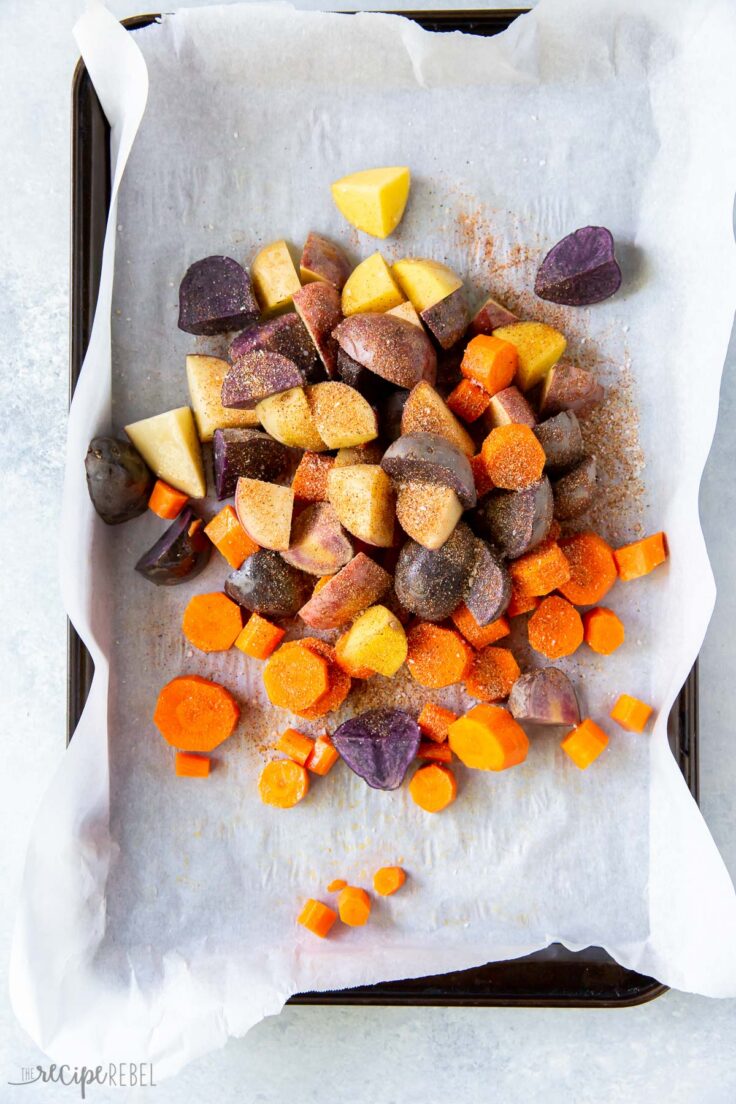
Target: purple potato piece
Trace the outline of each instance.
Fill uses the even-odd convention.
[[[227,408],[252,409],[262,400],[270,396],[305,384],[305,377],[296,364],[279,353],[256,351],[239,357],[228,369],[223,380],[221,395],[222,405]]]
[[[240,357],[250,353],[263,351],[277,353],[293,361],[304,374],[306,379],[310,379],[318,366],[319,358],[316,350],[304,324],[296,313],[290,312],[250,327],[237,336],[230,345],[229,353],[231,361],[236,361]]]
[[[396,441],[401,435],[401,425],[404,407],[410,392],[405,390],[394,390],[382,399],[379,404],[378,411],[379,429],[382,438],[391,442]]]
[[[466,606],[480,626],[486,626],[497,620],[505,612],[511,597],[511,583],[509,574],[506,568],[484,540],[477,540],[475,560],[468,589],[464,600]]]
[[[179,291],[179,314],[178,325],[181,330],[198,335],[215,335],[248,326],[259,318],[260,311],[248,273],[233,259],[223,256],[210,256],[197,261],[189,267],[181,283]]]
[[[537,273],[534,291],[540,298],[560,304],[575,306],[591,305],[611,297],[619,289],[622,277],[620,268],[614,257],[614,238],[608,229],[598,226],[586,226],[568,235],[555,245],[545,257]]]
[[[514,385],[502,390],[492,397],[488,408],[482,417],[481,424],[487,433],[498,426],[512,424],[522,424],[534,428],[537,422],[534,412],[526,398]]]
[[[421,312],[420,317],[442,348],[447,351],[462,338],[468,328],[470,317],[464,290],[461,286],[444,299]]]
[[[481,334],[490,335],[495,328],[513,324],[519,321],[519,317],[489,296],[473,317],[470,324],[470,331],[475,336]]]
[[[516,720],[545,725],[561,725],[574,726],[580,723],[580,711],[574,687],[566,675],[558,668],[550,667],[536,670],[520,676],[512,688],[508,702],[508,708]]]
[[[273,482],[280,477],[291,461],[291,450],[261,430],[249,428],[216,429],[213,439],[213,459],[217,498],[221,500],[234,495],[238,479],[242,477]]]
[[[328,377],[333,380],[337,374],[337,364],[338,344],[332,334],[342,319],[340,294],[331,283],[315,282],[304,285],[293,296],[294,307],[302,321],[319,355]]]
[[[376,401],[384,395],[392,393],[394,389],[388,382],[359,364],[338,347],[337,360],[337,377],[343,382],[352,387],[370,401]]]
[[[354,556],[353,545],[348,535],[340,523],[333,507],[327,502],[318,502],[304,508],[293,522],[289,549],[281,553],[286,562],[303,571],[316,576],[333,575],[346,565]]]
[[[436,375],[436,355],[427,335],[415,325],[402,319],[386,314],[367,312],[352,315],[341,322],[334,332],[334,336],[342,349],[360,365],[398,387],[410,389],[423,378],[432,383]]]
[[[85,459],[85,468],[88,491],[95,510],[107,525],[116,525],[128,521],[146,511],[154,480],[152,475],[140,454],[129,442],[111,437],[98,436],[91,440]]]
[[[436,386],[444,392],[448,393],[456,387],[462,379],[461,365],[464,353],[463,345],[457,345],[447,350],[440,350],[437,359],[437,367]]]
[[[584,445],[579,422],[573,411],[563,411],[558,414],[536,426],[533,431],[545,452],[547,469],[554,471],[562,471],[575,465],[581,460],[584,454]]]
[[[471,521],[476,531],[490,542],[505,558],[515,559],[534,548],[547,537],[553,520],[553,495],[549,480],[544,476],[539,482],[522,491],[495,490],[485,497],[474,512]]]
[[[573,519],[583,514],[591,506],[595,496],[597,484],[597,464],[594,456],[587,456],[578,465],[559,479],[553,484],[554,508],[555,517],[561,520]]]
[[[434,433],[415,433],[401,436],[391,444],[384,455],[381,465],[391,478],[398,483],[406,481],[428,482],[450,487],[458,496],[464,508],[471,508],[476,505],[477,495],[473,474],[468,458],[460,449],[446,438]]]
[[[225,581],[224,590],[228,597],[247,610],[278,618],[295,616],[308,599],[313,587],[313,579],[285,561],[279,552],[262,548],[249,557],[241,568],[231,573]]]
[[[420,741],[420,730],[416,721],[404,710],[386,708],[371,710],[345,721],[333,733],[332,742],[349,768],[375,789],[390,791],[400,788],[408,768],[416,756]]]
[[[160,586],[173,586],[196,577],[208,563],[212,546],[203,529],[202,522],[189,507],[185,508],[163,535],[136,563],[135,570],[149,581]]]
[[[441,621],[448,617],[464,599],[475,561],[476,539],[466,523],[460,522],[446,542],[438,550],[429,550],[412,540],[408,540],[401,549],[395,572],[395,590],[398,601],[408,610],[427,621]]]
[[[305,282],[316,277],[334,286],[338,291],[342,290],[351,272],[352,266],[341,248],[314,232],[310,232],[304,246],[300,261],[301,279]]]
[[[549,371],[545,379],[541,393],[539,407],[540,415],[546,418],[565,410],[572,410],[579,414],[583,414],[602,401],[605,393],[603,386],[593,377],[591,373],[568,362],[560,362]]]

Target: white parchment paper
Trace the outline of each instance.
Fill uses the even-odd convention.
[[[736,995],[736,900],[730,880],[668,747],[665,720],[699,649],[715,596],[698,519],[697,490],[716,418],[719,378],[733,315],[736,269],[731,222],[736,163],[736,76],[732,62],[736,12],[726,0],[700,1],[546,0],[497,39],[431,34],[396,16],[300,13],[285,5],[192,9],[130,36],[98,6],[77,27],[80,47],[113,128],[114,193],[94,335],[71,412],[62,550],[66,607],[96,660],[95,684],[79,728],[42,809],[31,842],[13,961],[13,1000],[20,1019],[42,1047],[62,1061],[150,1057],[161,1076],[278,1010],[291,993],[453,970],[525,954],[559,940],[572,949],[600,944],[621,962],[672,985],[713,995]],[[594,768],[580,773],[559,750],[559,736],[536,736],[527,763],[497,777],[458,768],[461,797],[439,817],[424,815],[403,791],[377,793],[340,766],[288,814],[261,806],[254,787],[268,740],[289,718],[263,709],[258,669],[239,654],[195,655],[178,630],[190,594],[219,588],[227,568],[218,556],[192,586],[158,590],[133,573],[131,565],[162,529],[152,515],[110,531],[95,517],[86,494],[82,461],[90,436],[187,401],[183,359],[189,351],[221,351],[217,339],[191,339],[176,328],[178,280],[193,259],[222,251],[247,264],[260,244],[282,236],[299,245],[311,228],[342,242],[356,260],[377,248],[374,241],[348,229],[329,200],[329,181],[360,166],[409,163],[414,183],[408,212],[384,254],[433,255],[463,272],[473,293],[486,292],[566,330],[572,357],[593,367],[609,388],[609,400],[587,429],[604,467],[606,484],[596,523],[615,542],[664,527],[672,546],[669,565],[638,584],[618,585],[607,599],[627,623],[627,644],[604,664],[579,654],[573,665],[586,711],[611,731],[610,747]],[[219,678],[241,698],[245,717],[205,783],[177,779],[150,718],[159,686],[183,671]],[[553,307],[528,294],[540,256],[565,233],[588,222],[607,225],[617,239],[625,287],[612,301],[585,310]],[[374,869],[393,861],[411,874],[399,896],[376,904],[369,926],[320,942],[294,924],[299,905],[337,876],[368,886]],[[622,690],[657,704],[657,725],[644,737],[616,732],[606,713]],[[412,692],[402,680],[384,687],[405,702]]]

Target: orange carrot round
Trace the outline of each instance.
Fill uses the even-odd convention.
[[[305,904],[298,918],[297,922],[311,932],[321,938],[326,938],[337,918],[335,910],[317,900],[309,899]]]
[[[481,453],[490,478],[496,487],[511,490],[522,490],[531,486],[541,478],[546,460],[544,450],[529,426],[513,423],[494,428],[484,440]]]
[[[659,532],[615,550],[613,554],[621,581],[628,581],[641,577],[649,573],[666,560],[668,555],[667,540],[664,532]]]
[[[457,793],[457,783],[454,773],[448,766],[432,763],[417,770],[410,781],[409,788],[410,795],[415,803],[426,812],[433,813],[440,812],[455,800]]]
[[[597,607],[585,613],[583,620],[585,641],[592,650],[599,654],[610,655],[624,642],[625,636],[624,626],[619,617],[611,610],[605,607]]]
[[[507,698],[521,673],[517,662],[510,649],[488,646],[476,654],[465,678],[465,686],[468,693],[473,697],[485,702],[495,702]]]
[[[473,653],[469,645],[454,629],[447,628],[431,623],[423,622],[414,626],[407,635],[408,651],[406,663],[412,676],[421,686],[433,689],[454,685],[462,680],[472,659]]]
[[[570,579],[571,568],[566,556],[558,543],[548,538],[531,551],[510,563],[509,569],[512,585],[512,594],[521,597],[540,597],[560,588]]]
[[[612,549],[601,537],[592,532],[583,532],[560,540],[560,545],[569,564],[571,574],[569,580],[557,588],[574,605],[593,605],[601,601],[617,580],[618,574]]]
[[[279,808],[291,808],[300,802],[307,794],[309,787],[309,776],[305,767],[290,759],[274,760],[265,765],[259,778],[258,785],[259,794],[263,803]]]
[[[263,674],[264,687],[271,703],[275,706],[299,713],[313,706],[329,690],[329,674],[328,661],[296,640],[282,645],[266,662]]]
[[[363,888],[348,885],[341,890],[338,899],[338,910],[341,921],[347,925],[353,927],[363,926],[368,920],[371,909],[370,898]]]
[[[299,716],[311,721],[318,720],[339,708],[347,698],[352,685],[350,676],[336,664],[329,666],[328,679],[328,690],[310,707],[299,711]]]
[[[196,676],[182,676],[172,680],[160,691],[153,717],[154,723],[166,741],[176,748],[186,751],[204,752],[211,751],[230,736],[236,727],[240,712],[239,707],[230,693],[218,683]]]
[[[242,630],[242,616],[240,607],[223,593],[208,593],[193,596],[188,603],[183,616],[182,629],[185,636],[192,645],[205,652],[228,651],[232,646]]]
[[[327,891],[331,893],[338,892],[346,887],[348,883],[343,879],[333,879],[327,886]]]
[[[423,736],[440,744],[447,740],[449,725],[457,719],[457,715],[453,712],[432,702],[426,702],[416,720]]]
[[[507,620],[503,615],[496,620],[485,626],[479,625],[472,613],[465,604],[461,603],[451,615],[451,619],[457,628],[474,649],[479,650],[509,634],[510,628]]]
[[[529,619],[528,628],[528,637],[530,645],[535,651],[549,659],[557,659],[573,654],[583,642],[584,632],[582,620],[577,610],[566,599],[553,595],[543,600],[539,607]]]
[[[390,866],[381,868],[374,873],[373,880],[373,884],[375,892],[382,896],[392,895],[405,884],[406,879],[406,875],[403,869],[397,866]]]
[[[596,760],[605,749],[609,742],[607,734],[590,718],[586,718],[565,737],[560,746],[580,769],[586,769],[592,762]]]
[[[491,397],[512,383],[518,367],[518,350],[512,343],[492,335],[478,335],[471,340],[466,347],[461,366],[462,375],[466,378],[478,382]]]
[[[519,764],[525,760],[530,745],[523,729],[505,708],[489,704],[482,704],[474,707],[449,727],[449,740],[451,748],[466,767],[483,770],[500,771]]]

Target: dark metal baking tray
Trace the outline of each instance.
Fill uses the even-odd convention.
[[[334,992],[301,994],[291,999],[297,1004],[535,1006],[619,1007],[643,1003],[663,993],[666,987],[653,979],[624,968],[596,946],[576,953],[556,944],[534,954],[452,974],[398,981]],[[74,75],[72,94],[72,150],[70,398],[74,390],[89,339],[97,296],[110,190],[109,128],[87,71],[81,60]],[[697,800],[698,790],[698,689],[696,664],[670,714],[668,729],[671,746],[689,787]],[[505,29],[522,11],[432,12],[399,13],[436,32],[460,31],[481,35],[493,35]],[[93,670],[91,659],[73,627],[69,625],[68,674],[68,739],[73,733],[87,697]],[[155,20],[152,14],[123,21],[131,33]]]

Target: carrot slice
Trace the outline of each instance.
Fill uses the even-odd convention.
[[[610,713],[611,718],[627,731],[638,733],[643,732],[654,710],[650,706],[638,699],[626,694],[621,694]]]
[[[434,763],[417,769],[409,784],[409,793],[415,803],[426,812],[433,813],[440,812],[452,803],[457,795],[457,782],[453,772],[449,767]]]
[[[571,731],[561,743],[561,747],[577,766],[581,769],[586,769],[605,749],[609,741],[605,732],[588,717]]]
[[[472,650],[466,642],[455,630],[427,622],[423,622],[414,626],[407,635],[408,652],[406,661],[410,672],[415,681],[428,688],[436,689],[456,684],[462,680],[472,660]]]
[[[470,379],[463,379],[447,397],[446,403],[450,410],[467,423],[475,422],[485,411],[491,402],[491,396],[480,384]]]
[[[478,335],[471,340],[466,347],[461,366],[462,375],[467,379],[474,380],[484,388],[490,397],[509,386],[513,380],[518,367],[518,350],[514,344],[492,335]]]
[[[259,614],[254,612],[234,642],[236,647],[245,654],[255,659],[264,660],[270,656],[282,641],[285,634],[285,630],[273,624]]]
[[[241,525],[234,509],[231,505],[226,505],[212,519],[203,530],[232,568],[237,569],[241,567],[245,560],[259,550],[259,546],[245,531]]]
[[[155,483],[148,504],[149,509],[162,519],[171,520],[177,517],[187,502],[189,496],[171,486],[159,478]]]
[[[659,532],[618,549],[613,553],[619,576],[622,581],[629,581],[643,576],[649,573],[666,560],[668,556],[667,540],[664,532]]]
[[[326,501],[328,497],[328,476],[334,466],[335,458],[318,453],[305,451],[302,456],[293,478],[292,487],[295,498],[304,502],[311,502]]]
[[[493,483],[481,452],[470,458],[470,464],[478,497],[482,497],[489,492],[493,487]]]
[[[552,595],[544,599],[537,610],[531,616],[528,623],[528,637],[531,647],[540,654],[550,659],[557,659],[573,654],[583,642],[584,632],[582,620],[579,613],[570,602],[556,595]]]
[[[328,892],[338,892],[347,886],[347,882],[343,879],[334,879],[328,884],[327,889]]]
[[[373,884],[375,892],[382,896],[388,896],[393,894],[405,884],[406,878],[406,873],[401,867],[395,866],[389,866],[378,869],[373,876]]]
[[[444,763],[451,763],[453,758],[452,751],[447,742],[439,744],[431,740],[424,740],[420,742],[416,758]]]
[[[371,909],[370,898],[363,888],[348,885],[340,891],[338,899],[338,908],[341,921],[347,925],[353,927],[363,926],[368,920]]]
[[[485,702],[495,702],[507,698],[514,684],[521,674],[517,661],[509,649],[488,646],[476,654],[465,678],[465,688],[471,696]]]
[[[230,693],[219,684],[197,676],[180,676],[170,681],[159,693],[153,717],[154,723],[168,743],[181,750],[205,752],[211,751],[231,735],[237,724],[240,712],[239,707]]]
[[[306,796],[309,788],[309,778],[307,770],[300,764],[290,759],[274,760],[265,765],[259,778],[258,785],[259,794],[263,803],[282,809],[294,807]]]
[[[324,658],[328,665],[328,689],[312,706],[300,711],[299,715],[308,720],[317,720],[340,707],[348,696],[352,685],[350,676],[337,664],[335,649],[325,641],[315,637],[306,637],[297,642],[303,647]]]
[[[337,918],[336,911],[323,903],[314,899],[308,899],[298,917],[297,922],[322,939],[327,937]]]
[[[326,776],[340,757],[338,752],[327,734],[321,734],[316,740],[312,751],[305,764],[307,769],[320,776]]]
[[[506,709],[491,704],[482,704],[474,707],[449,727],[449,742],[453,751],[466,766],[476,769],[498,771],[514,766],[524,761],[528,753],[529,743],[525,732]]]
[[[325,659],[300,643],[295,641],[284,644],[268,658],[263,673],[263,683],[270,702],[275,706],[299,713],[313,706],[329,690],[329,665]]]
[[[583,620],[585,641],[592,650],[601,655],[611,655],[625,640],[625,631],[624,626],[619,617],[611,610],[605,607],[597,607],[585,613]]]
[[[208,757],[187,752],[177,751],[175,755],[175,772],[177,776],[198,778],[208,776],[210,772],[210,760]]]
[[[448,737],[448,729],[450,724],[457,720],[457,714],[441,706],[428,702],[423,707],[418,717],[417,722],[423,736],[439,744],[445,742]]]
[[[479,650],[495,642],[509,634],[510,629],[507,619],[503,616],[485,626],[479,625],[471,612],[463,602],[451,615],[452,621],[473,648]]]
[[[536,596],[520,594],[516,587],[512,586],[511,598],[505,614],[507,618],[512,619],[516,617],[532,611],[538,607],[540,603],[540,598]]]
[[[570,570],[570,578],[558,588],[565,598],[576,605],[594,605],[601,601],[617,580],[618,574],[612,549],[600,536],[592,532],[582,532],[560,540],[560,546],[568,562]]]
[[[541,597],[563,587],[571,577],[571,567],[564,552],[557,542],[548,538],[532,550],[508,565],[512,583],[512,592],[521,597]]]
[[[242,630],[242,616],[240,607],[224,594],[218,592],[192,596],[183,614],[182,629],[187,640],[201,651],[208,652],[226,651],[230,649]]]
[[[297,730],[289,728],[281,734],[275,746],[277,750],[281,752],[300,765],[305,766],[314,749],[315,741]]]
[[[482,445],[481,453],[490,478],[497,487],[510,490],[522,490],[531,486],[541,478],[546,461],[544,450],[529,426],[516,423],[495,427],[485,439]]]

